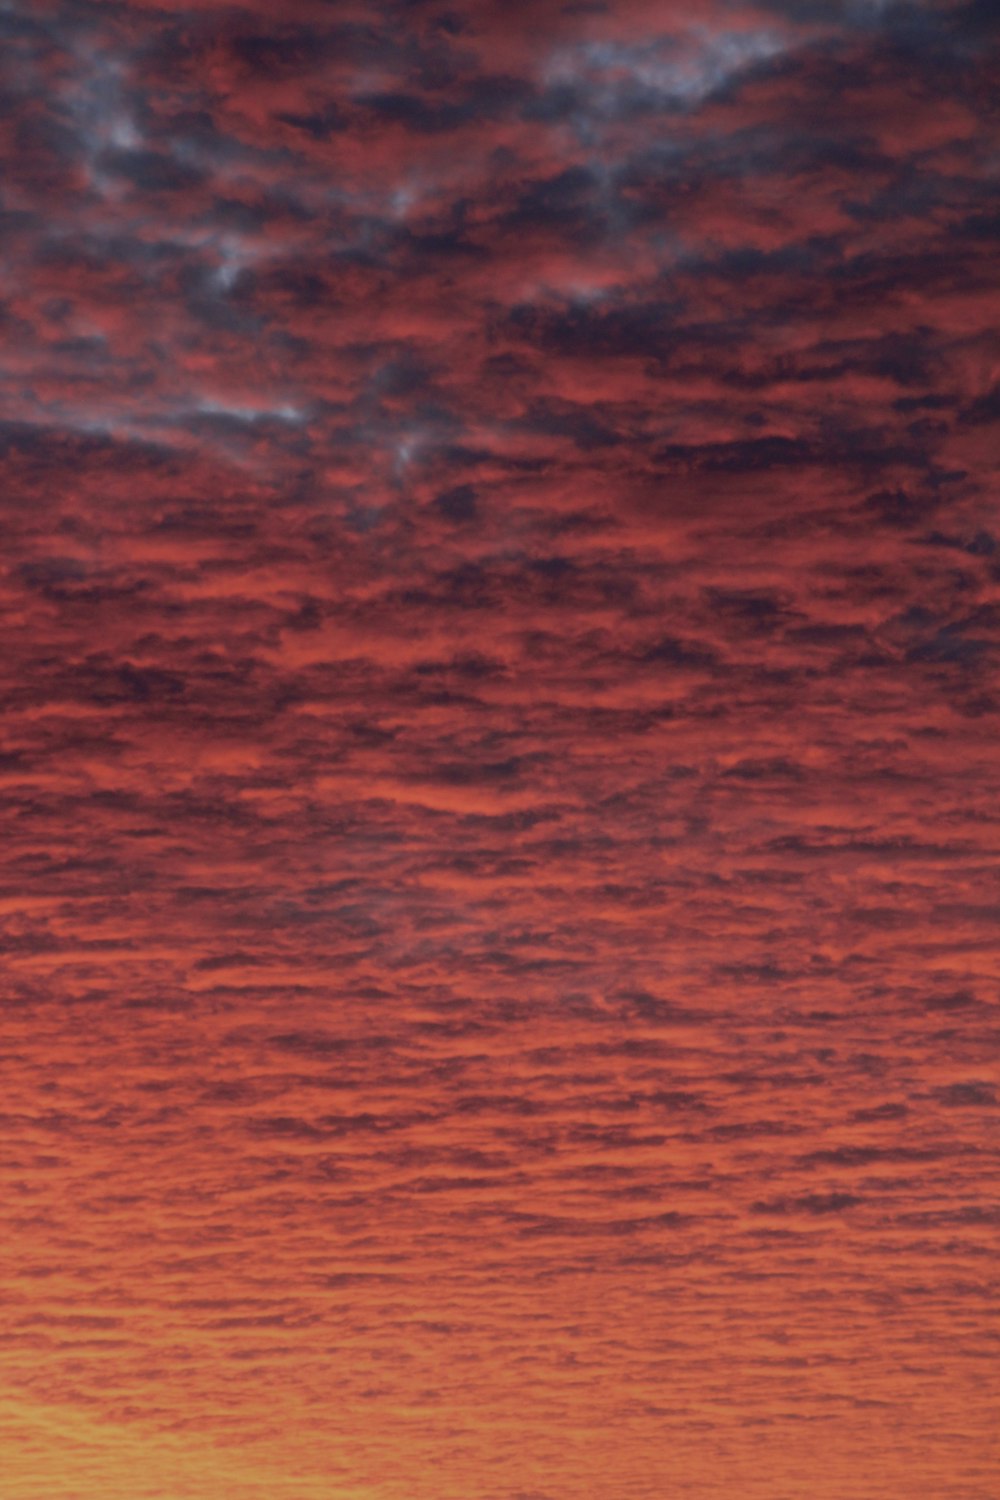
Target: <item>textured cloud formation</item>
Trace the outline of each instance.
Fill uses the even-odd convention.
[[[564,4],[176,4],[28,0],[2,7],[2,423],[3,1137],[3,1500],[802,1500],[993,1500],[996,1482],[1000,534],[997,504],[997,23],[986,3]]]

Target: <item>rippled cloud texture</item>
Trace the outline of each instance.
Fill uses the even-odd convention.
[[[1000,932],[1000,517],[997,502],[997,26],[992,4],[768,3],[205,3],[27,0],[0,8],[2,183],[3,974],[2,1493],[6,1500],[993,1500],[997,1493],[997,960]]]

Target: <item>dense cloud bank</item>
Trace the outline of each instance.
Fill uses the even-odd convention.
[[[2,642],[3,1270],[4,1500],[802,1500],[991,1500],[996,1472],[996,1205],[1000,539],[997,493],[997,33],[988,4],[320,4],[25,3],[2,8]]]

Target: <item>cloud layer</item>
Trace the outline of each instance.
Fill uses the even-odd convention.
[[[501,5],[48,3],[3,7],[2,461],[4,1121],[0,1427],[6,1500],[795,1500],[991,1500],[996,1475],[998,778],[1000,531],[997,509],[996,24],[985,4],[534,4],[528,17]]]

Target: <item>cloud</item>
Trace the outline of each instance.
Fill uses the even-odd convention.
[[[395,1497],[723,1495],[849,1494],[988,1500],[988,1345],[995,977],[996,347],[992,326],[995,39],[982,5],[762,5],[538,4],[524,26],[495,5],[70,4],[3,9],[2,570],[4,1051],[9,1055],[5,1347],[15,1399],[2,1412],[10,1500]]]

